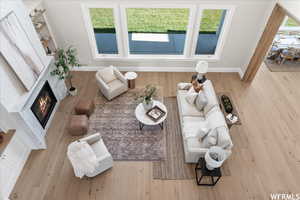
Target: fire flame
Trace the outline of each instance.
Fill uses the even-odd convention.
[[[39,107],[42,114],[46,114],[49,104],[51,100],[52,99],[48,96],[46,96],[44,97],[39,99]]]

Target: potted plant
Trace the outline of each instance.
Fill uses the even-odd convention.
[[[156,94],[157,89],[156,87],[151,85],[147,85],[144,90],[142,94],[136,98],[138,99],[138,100],[143,103],[143,106],[146,111],[147,111],[153,107],[153,100],[152,98],[157,95]]]
[[[54,69],[51,73],[51,75],[55,76],[59,76],[58,77],[59,80],[63,80],[67,79],[69,82],[70,87],[69,90],[69,94],[73,96],[77,95],[77,89],[73,86],[72,81],[72,76],[70,72],[73,67],[79,67],[80,65],[78,62],[77,55],[77,51],[76,49],[72,47],[68,47],[65,51],[65,49],[58,49],[57,54],[57,58],[55,62],[56,69]]]

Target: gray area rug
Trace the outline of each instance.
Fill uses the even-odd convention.
[[[181,132],[180,123],[178,114],[178,110],[176,97],[168,97],[164,98],[164,102],[168,110],[168,117],[165,123],[166,137],[166,159],[162,161],[158,162],[153,162],[153,179],[164,179],[168,180],[183,179],[191,179],[195,178],[195,174],[194,169],[195,165],[191,164],[186,164],[184,160],[184,156],[182,139]]]
[[[296,62],[286,61],[282,64],[280,65],[270,60],[266,59],[264,63],[266,63],[265,64],[271,72],[300,72],[300,62]]]
[[[163,130],[158,126],[145,126],[142,131],[140,131],[138,122],[134,113],[136,107],[138,103],[134,100],[136,96],[142,89],[134,89],[127,92],[116,98],[111,101],[105,99],[100,92],[95,99],[95,104],[96,106],[95,111],[90,118],[89,132],[90,134],[98,132],[102,135],[103,140],[114,160],[133,161],[150,161],[161,160],[165,158],[165,129]],[[161,97],[155,99],[162,101]]]

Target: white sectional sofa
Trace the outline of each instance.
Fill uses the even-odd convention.
[[[217,128],[222,131],[221,137],[224,142],[224,139],[227,143],[227,145],[222,147],[230,153],[233,145],[229,134],[229,130],[226,123],[224,116],[220,109],[217,97],[213,86],[211,81],[207,79],[204,83],[203,91],[207,98],[208,102],[207,106],[205,106],[203,111],[199,111],[196,106],[188,103],[185,97],[186,97],[189,88],[181,89],[182,83],[178,84],[177,97],[178,106],[181,126],[181,130],[183,139],[183,143],[185,156],[185,162],[190,163],[196,163],[200,157],[204,157],[205,154],[208,148],[204,148],[199,138],[190,136],[196,135],[200,128],[206,128],[213,129]],[[219,135],[217,140],[221,139]]]

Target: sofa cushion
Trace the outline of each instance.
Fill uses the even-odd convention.
[[[109,86],[109,90],[113,91],[118,90],[118,89],[123,87],[124,85],[122,81],[121,83],[121,81],[117,79],[112,81],[107,85]]]
[[[111,66],[109,67],[107,67],[102,70],[101,70],[98,72],[105,83],[110,83],[112,81],[117,79],[114,73],[113,67]]]
[[[104,144],[102,138],[101,140],[97,140],[99,141],[92,144],[91,145],[92,150],[95,152],[96,156],[97,157],[99,158],[100,157],[107,154],[108,152]]]
[[[198,94],[196,100],[195,98],[195,103],[196,107],[199,111],[203,111],[203,110],[208,103],[208,100],[204,92],[202,91],[201,90]]]
[[[218,136],[217,145],[218,146],[225,149],[229,149],[233,146],[229,133],[228,128],[224,126],[221,126],[216,128]]]
[[[206,120],[208,123],[208,128],[214,129],[218,127],[223,126],[227,127],[227,125],[224,117],[223,114],[220,109],[215,109],[207,115],[206,116]]]
[[[196,148],[194,149],[200,148],[204,148],[203,145],[202,141],[201,143],[199,139],[195,138],[190,138],[192,139],[188,139],[186,142],[187,145],[189,149]]]
[[[183,122],[182,126],[183,133],[182,133],[184,137],[193,136],[197,135],[200,128],[205,128],[209,125],[208,124],[203,118],[199,117],[183,117]]]
[[[184,91],[182,90],[178,92],[178,100],[180,105],[179,110],[180,108],[180,114],[183,116],[195,116],[204,117],[203,112],[199,111],[195,106],[196,105],[189,104],[186,99],[187,91]]]

